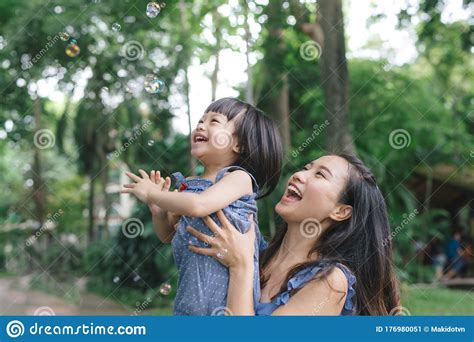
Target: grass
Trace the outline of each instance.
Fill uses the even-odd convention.
[[[472,291],[457,290],[444,288],[428,287],[419,287],[415,285],[402,287],[402,306],[409,310],[411,315],[429,315],[433,316],[438,315],[444,316],[457,315],[474,315],[474,292]]]

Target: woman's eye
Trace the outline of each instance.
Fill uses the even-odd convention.
[[[219,123],[221,122],[216,119],[213,119],[212,122],[216,122]]]

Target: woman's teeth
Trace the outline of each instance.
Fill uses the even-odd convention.
[[[289,185],[288,188],[288,196],[291,197],[295,197],[300,200],[301,198],[302,200],[302,195],[300,191],[295,187],[293,185]]]

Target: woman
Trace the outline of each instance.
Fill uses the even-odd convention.
[[[384,200],[373,175],[361,161],[354,156],[342,155],[328,155],[315,160],[289,178],[287,190],[274,210],[286,221],[284,225],[261,255],[261,300],[254,306],[252,297],[254,229],[243,235],[231,226],[221,211],[218,215],[223,227],[219,228],[209,217],[204,219],[214,233],[213,237],[202,234],[191,227],[187,230],[208,244],[210,248],[188,247],[194,252],[214,257],[229,268],[230,276],[226,311],[231,315],[386,315],[399,306],[398,282],[393,270],[390,231]],[[239,250],[233,246],[246,246]]]

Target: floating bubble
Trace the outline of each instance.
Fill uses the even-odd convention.
[[[172,287],[170,284],[166,283],[164,284],[160,287],[160,290],[159,290],[162,295],[166,295],[170,294]]]
[[[133,279],[134,282],[138,282],[141,278],[138,274],[136,275],[135,276]]]
[[[116,32],[120,31],[121,27],[122,26],[118,23],[113,23],[112,26],[112,30]]]
[[[118,283],[120,280],[121,279],[117,276],[116,275],[113,279],[114,284],[115,283]]]
[[[154,141],[152,140],[150,140],[147,142],[148,146],[153,146],[154,145]]]
[[[146,13],[146,15],[150,18],[155,18],[160,12],[160,5],[155,2],[151,2],[147,4]]]
[[[60,35],[60,39],[63,41],[68,41],[70,37],[68,33],[66,32],[61,32]]]
[[[166,7],[166,3],[162,2],[162,4],[161,2],[159,6],[161,7],[159,8],[165,8]]]
[[[77,45],[77,40],[75,38],[70,38],[69,43],[69,44],[73,44]]]
[[[80,49],[78,45],[74,44],[69,44],[66,48],[65,53],[70,57],[75,57],[80,53]]]
[[[145,77],[144,86],[145,90],[149,93],[159,94],[160,93],[164,90],[165,86],[165,82],[163,80],[159,79],[157,75],[153,74],[150,74]]]

